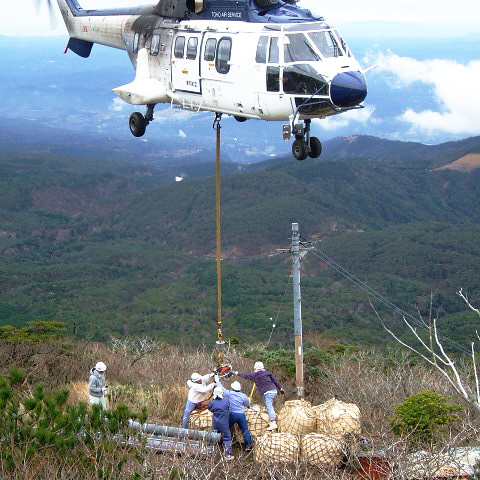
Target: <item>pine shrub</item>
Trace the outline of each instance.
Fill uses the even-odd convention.
[[[424,390],[415,395],[407,397],[404,402],[395,408],[396,415],[391,419],[391,423],[394,434],[398,436],[407,436],[410,444],[415,447],[426,445],[436,440],[442,429],[459,420],[459,417],[455,414],[462,409],[458,404],[451,403],[442,395],[429,390]]]

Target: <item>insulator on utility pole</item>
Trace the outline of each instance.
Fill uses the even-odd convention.
[[[297,394],[300,398],[304,396],[303,356],[303,336],[302,329],[301,306],[300,275],[300,240],[299,227],[298,223],[292,223],[292,244],[293,266],[293,292],[294,314],[295,355],[296,371],[296,380]]]

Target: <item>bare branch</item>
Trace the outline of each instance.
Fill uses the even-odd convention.
[[[478,373],[476,364],[475,353],[475,345],[473,341],[471,344],[472,356],[472,360],[475,378],[476,388],[476,395],[477,401],[480,401],[480,388],[478,378]]]
[[[458,294],[465,302],[470,309],[478,314],[480,318],[480,309],[478,309],[472,306],[468,299],[468,295],[463,293],[462,288],[456,293]]]

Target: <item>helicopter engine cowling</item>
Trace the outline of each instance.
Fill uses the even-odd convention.
[[[256,5],[260,8],[262,8],[274,5],[278,3],[278,0],[255,0]]]
[[[199,14],[205,9],[206,5],[206,0],[186,0],[186,5],[188,10],[193,13],[198,14]]]

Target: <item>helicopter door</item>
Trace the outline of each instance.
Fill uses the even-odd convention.
[[[179,32],[173,43],[172,52],[171,68],[172,76],[172,85],[174,90],[179,90],[194,93],[201,93],[201,87],[199,71],[200,67],[200,58],[201,34],[185,32]]]
[[[259,108],[265,113],[272,114],[279,104],[280,80],[280,67],[281,63],[280,52],[281,52],[280,45],[281,38],[273,35],[271,36],[260,36],[257,47],[255,63],[256,71],[260,73],[261,83],[261,88],[258,96]]]

